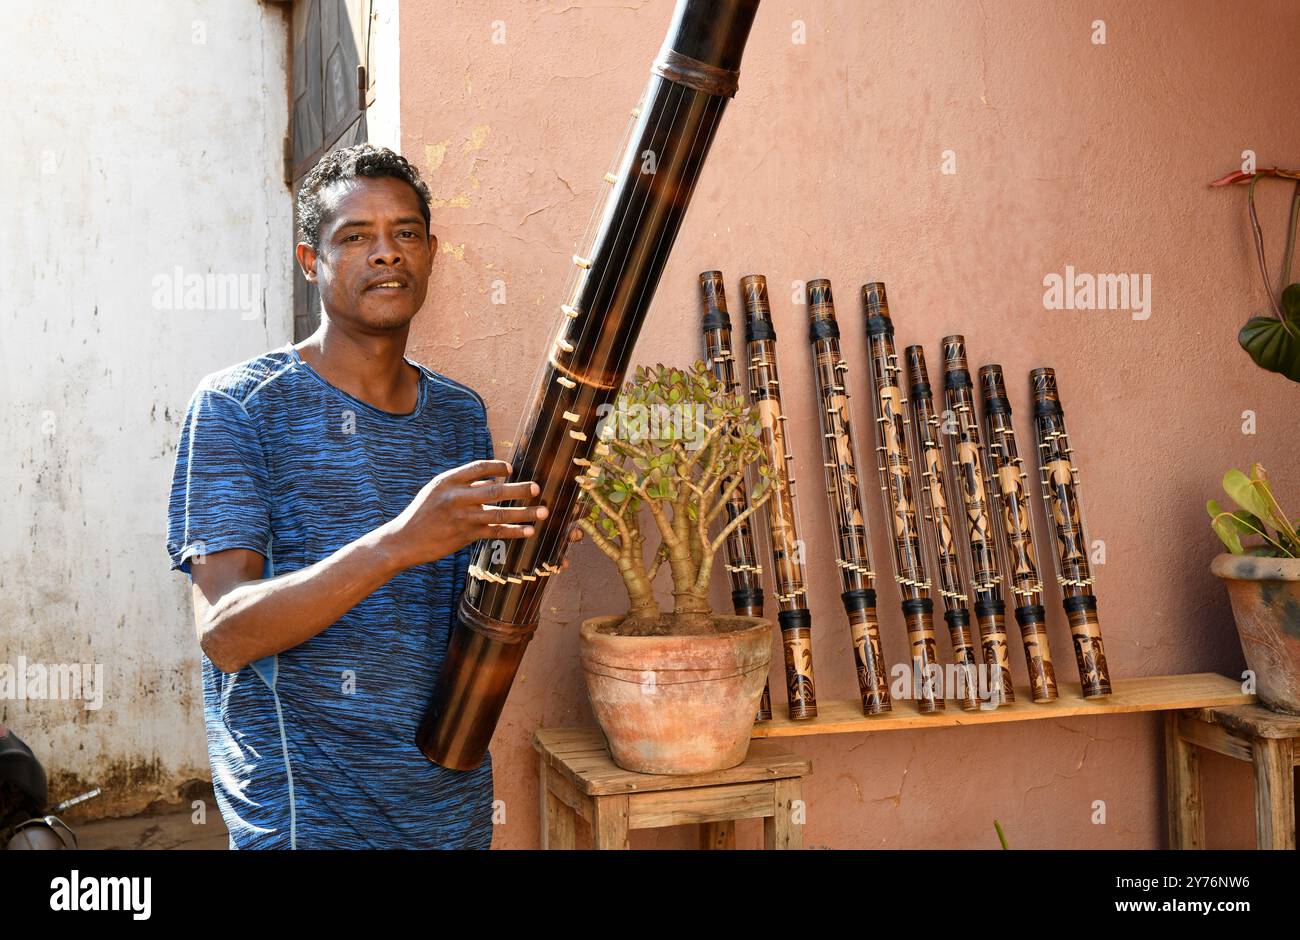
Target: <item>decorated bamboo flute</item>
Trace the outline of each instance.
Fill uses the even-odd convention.
[[[963,335],[951,335],[943,338],[944,399],[953,432],[941,435],[945,451],[954,472],[964,511],[959,517],[971,573],[971,586],[975,599],[975,615],[981,639],[984,665],[988,673],[986,707],[995,707],[1015,701],[1005,624],[1005,604],[1001,593],[1002,577],[996,507],[985,471],[986,456],[975,406]]]
[[[765,507],[773,566],[774,593],[779,603],[778,621],[782,635],[787,681],[788,714],[791,719],[807,719],[817,716],[812,656],[811,616],[806,599],[806,585],[791,457],[786,441],[785,416],[782,411],[776,353],[776,335],[771,318],[765,276],[749,274],[740,281],[746,316],[749,393],[757,408],[766,460],[773,467],[772,494]]]
[[[905,398],[899,383],[899,366],[893,339],[893,329],[884,284],[873,281],[862,286],[871,379],[875,390],[875,433],[877,460],[886,518],[892,519],[892,558],[911,650],[911,662],[919,711],[925,715],[945,708],[939,676],[943,673],[937,657],[930,583],[927,576],[916,514],[906,427]]]
[[[841,574],[842,601],[849,623],[859,689],[865,714],[874,715],[892,710],[879,633],[869,530],[860,492],[857,450],[853,440],[846,363],[842,356],[830,280],[814,279],[806,285],[815,374],[819,392],[819,411],[826,487],[831,516],[835,526],[837,564]]]
[[[595,472],[588,459],[597,443],[595,426],[619,393],[635,344],[728,100],[736,94],[741,59],[759,0],[678,0],[669,29],[613,169],[604,176],[609,190],[587,249],[574,256],[570,287],[560,308],[556,335],[546,351],[540,377],[515,439],[510,482],[535,481],[549,513],[532,538],[477,545],[435,693],[417,733],[417,745],[428,758],[451,769],[468,770],[481,763],[528,643],[536,627],[547,582],[560,568],[569,530],[582,505],[578,475]]]
[[[735,395],[739,388],[733,351],[731,325],[721,271],[708,271],[699,275],[702,300],[705,353],[713,373],[722,384],[727,395]],[[731,581],[733,612],[739,616],[763,617],[764,599],[760,571],[750,520],[746,520],[730,533],[725,542],[726,566]],[[743,479],[727,501],[726,515],[729,523],[745,512],[749,504],[746,484]],[[770,683],[765,684],[756,720],[771,720]],[[724,493],[731,483],[730,478],[719,483]]]
[[[1029,373],[1037,440],[1038,463],[1044,508],[1055,535],[1054,561],[1057,579],[1062,589],[1064,609],[1068,617],[1084,698],[1110,695],[1111,687],[1100,629],[1088,553],[1090,543],[1079,493],[1079,478],[1066,428],[1053,368],[1038,368]]]
[[[1015,616],[1020,628],[1028,669],[1032,699],[1039,703],[1054,701],[1058,695],[1046,628],[1046,613],[1042,603],[1042,586],[1033,538],[1033,528],[1026,474],[1018,450],[1014,433],[1012,413],[1001,367],[995,364],[982,366],[979,371],[986,436],[988,441],[986,474],[994,488],[999,505],[1004,548],[1007,552],[1011,590],[1016,600]]]
[[[950,509],[949,488],[940,436],[940,425],[928,376],[923,347],[914,344],[905,349],[909,389],[909,400],[916,454],[921,471],[919,486],[922,534],[925,548],[931,554],[952,647],[956,682],[953,692],[964,710],[976,710],[980,707],[979,680],[976,652],[971,636],[971,616],[966,585],[972,583],[963,563],[966,554],[960,551]]]

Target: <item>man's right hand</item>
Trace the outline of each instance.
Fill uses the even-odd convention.
[[[295,647],[321,632],[403,569],[449,556],[465,545],[482,538],[518,539],[534,535],[533,522],[546,518],[548,511],[542,506],[502,507],[493,504],[512,500],[527,501],[541,492],[535,482],[503,483],[511,469],[505,461],[483,459],[448,471],[428,482],[401,515],[307,567],[269,578],[260,578],[264,562],[263,554],[245,549],[232,549],[193,559],[192,572],[196,627],[202,649],[221,672],[232,673],[259,659]]]
[[[541,493],[536,482],[504,483],[511,471],[510,464],[501,460],[479,460],[448,470],[429,481],[400,515],[384,526],[388,543],[402,567],[410,567],[440,559],[479,539],[515,539],[531,537],[536,531],[532,523],[547,518],[548,510],[543,506],[506,507],[495,504],[512,501],[526,502]]]

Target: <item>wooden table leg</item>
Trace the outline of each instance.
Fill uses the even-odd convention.
[[[773,816],[764,818],[764,841],[765,849],[803,849],[803,823],[794,821],[795,805],[801,801],[801,781],[798,777],[774,781],[775,794],[774,799],[775,811]]]
[[[549,786],[550,769],[544,758],[540,763],[540,799],[539,804],[541,849],[576,849],[576,813],[553,793]]]
[[[736,848],[735,822],[729,820],[699,824],[700,848],[704,850],[724,850]]]
[[[1180,711],[1169,711],[1164,714],[1167,811],[1169,848],[1174,849],[1204,849],[1204,825],[1199,764],[1199,753],[1196,747],[1182,738],[1179,732]]]
[[[629,848],[629,795],[620,795],[598,796],[593,798],[592,821],[592,835],[593,849],[620,849],[625,850]]]
[[[1293,770],[1293,741],[1288,739],[1269,739],[1257,738],[1252,741],[1254,774],[1257,848],[1261,850],[1278,849],[1296,849],[1296,812]]]

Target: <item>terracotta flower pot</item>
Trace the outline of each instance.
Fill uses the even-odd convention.
[[[580,633],[580,657],[593,710],[609,745],[613,761],[623,769],[650,774],[692,774],[734,767],[744,761],[771,659],[772,623],[759,618],[715,615],[719,631],[711,635],[624,637],[611,632],[625,619],[622,615],[593,618],[583,622]]]
[[[1300,560],[1227,554],[1220,554],[1212,561],[1211,571],[1225,581],[1247,665],[1256,677],[1257,693],[1264,704],[1277,711],[1300,715]]]

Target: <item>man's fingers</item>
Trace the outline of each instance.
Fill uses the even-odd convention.
[[[536,531],[534,526],[530,525],[489,525],[482,528],[481,533],[478,537],[482,539],[518,539],[532,537]]]
[[[540,494],[540,487],[535,482],[525,481],[514,483],[502,483],[498,481],[485,480],[471,483],[462,495],[463,499],[481,504],[516,500],[528,501]]]
[[[533,506],[519,507],[483,506],[483,521],[489,524],[527,524],[544,519],[549,515],[549,511],[544,507]]]
[[[447,479],[466,483],[491,477],[508,477],[513,469],[506,460],[479,460],[468,463],[447,472]]]
[[[574,526],[570,529],[569,536],[569,541],[575,543],[582,540],[584,536],[583,530],[579,526]]]

